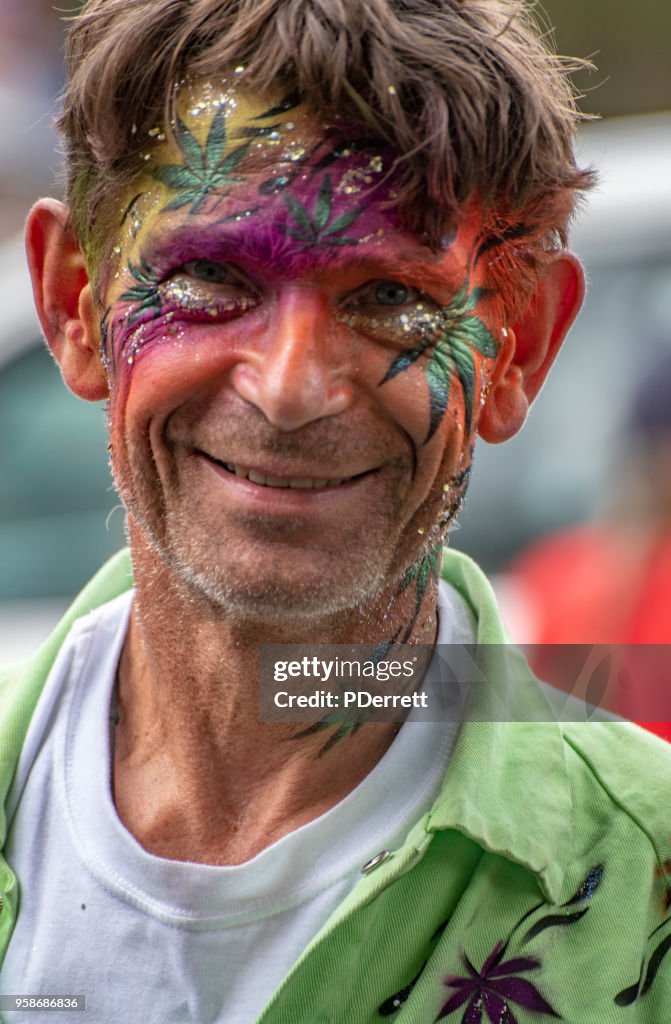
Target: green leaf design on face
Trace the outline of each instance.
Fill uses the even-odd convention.
[[[445,325],[432,335],[427,335],[412,349],[402,353],[394,359],[380,385],[392,379],[418,361],[426,351],[430,352],[424,369],[429,390],[430,410],[429,428],[425,443],[433,436],[446,411],[451,381],[455,373],[459,380],[464,396],[466,432],[470,433],[475,396],[475,367],[474,350],[486,357],[493,358],[498,352],[497,342],[485,324],[473,311],[486,292],[481,287],[468,291],[468,280],[454,298],[451,304],[441,309]]]
[[[176,125],[176,138],[185,163],[156,166],[151,172],[154,177],[179,194],[165,206],[164,210],[172,210],[191,205],[191,213],[196,213],[212,190],[227,188],[241,182],[242,178],[232,173],[248,153],[250,143],[243,143],[224,157],[228,139],[225,112],[221,108],[215,115],[210,126],[205,144],[202,149],[196,137],[178,115]]]
[[[303,102],[299,91],[295,90],[285,96],[276,104],[267,110],[256,116],[253,120],[262,120],[271,117],[275,117],[280,114],[296,108]]]
[[[333,202],[333,190],[330,176],[326,175],[321,184],[311,212],[292,195],[284,195],[284,201],[297,226],[287,229],[290,236],[300,241],[307,247],[317,246],[321,244],[330,246],[353,245],[358,244],[358,239],[344,236],[334,237],[353,224],[363,211],[362,207],[340,215],[335,220],[331,221]]]
[[[177,119],[177,141],[185,159],[185,164],[204,169],[204,163],[203,154],[200,146],[196,138],[188,127],[178,116]]]
[[[308,212],[298,200],[293,195],[285,195],[284,200],[290,212],[298,224],[302,232],[306,237],[314,232],[314,228]],[[292,230],[291,234],[295,236],[300,234]]]
[[[160,314],[162,303],[159,287],[160,281],[153,270],[142,257],[139,267],[129,261],[128,268],[131,274],[137,283],[120,296],[120,300],[137,303],[137,307],[129,319],[130,324],[137,322],[145,313],[150,312],[154,315]]]
[[[328,174],[324,179],[320,188],[315,202],[314,211],[314,218],[315,226],[320,233],[324,230],[330,217],[332,204],[332,186]]]

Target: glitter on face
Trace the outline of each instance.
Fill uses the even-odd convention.
[[[380,175],[385,167],[381,155],[373,155],[365,167],[354,167],[345,171],[336,190],[347,195],[357,194],[363,191],[374,182],[374,175]],[[349,151],[345,150],[342,157],[349,155]]]
[[[213,318],[218,318],[228,313],[234,313],[241,315],[256,307],[262,299],[256,294],[242,294],[229,297],[213,294],[213,290],[186,276],[176,276],[158,288],[165,304],[172,304],[182,312],[201,313]]]
[[[148,345],[160,344],[182,334],[186,323],[222,323],[243,315],[259,305],[262,298],[239,280],[221,282],[197,275],[206,273],[207,263],[201,264],[197,261],[162,282],[154,278],[151,270],[145,262],[139,266],[130,265],[135,285],[123,295],[131,304],[104,329],[116,364],[123,362],[131,367]],[[109,367],[106,344],[106,363]]]
[[[166,326],[171,319],[205,323],[230,320],[254,309],[262,301],[254,287],[222,280],[217,287],[182,272],[188,260],[213,260],[238,266],[252,275],[279,272],[286,277],[307,277],[348,261],[348,249],[364,246],[386,253],[387,235],[401,228],[400,214],[387,206],[382,218],[379,204],[394,199],[393,183],[385,181],[394,156],[356,133],[343,137],[341,126],[318,124],[296,95],[261,100],[236,88],[231,81],[190,85],[181,96],[169,141],[160,128],[151,128],[150,166],[135,185],[144,188],[130,204],[124,220],[121,254],[131,287],[118,298],[130,304],[110,320],[117,326],[110,352],[134,359],[152,343],[169,338]],[[334,306],[334,317],[356,333],[397,352],[386,373],[377,383],[380,387],[417,363],[429,389],[428,442],[445,414],[452,382],[462,386],[467,432],[482,383],[475,371],[474,355],[492,356],[496,353],[488,331],[474,311],[483,292],[466,282],[446,307],[409,285],[384,279],[367,283],[367,296],[349,294]],[[153,254],[166,254],[165,243],[154,246],[164,223],[168,240],[190,224],[188,254],[156,267]]]
[[[411,310],[407,311],[407,306],[400,307],[405,311],[395,313],[392,306],[385,312],[379,308],[368,311],[360,308],[345,309],[340,316],[341,321],[355,331],[383,342],[392,342],[401,347],[406,347],[410,343],[430,338],[446,328],[447,322],[446,314],[438,308],[429,309],[426,303],[416,302]]]

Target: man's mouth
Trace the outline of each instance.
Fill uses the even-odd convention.
[[[257,485],[273,488],[288,488],[305,490],[312,489],[334,488],[351,481],[353,477],[336,478],[284,477],[264,474],[252,468],[239,464],[219,460],[207,455],[206,457],[211,461],[237,477],[248,480]]]

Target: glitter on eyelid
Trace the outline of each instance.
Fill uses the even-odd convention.
[[[170,303],[177,308],[165,311],[137,325],[127,338],[120,351],[120,356],[131,367],[147,344],[161,344],[168,340],[181,339],[184,334],[184,328],[180,321],[180,312],[194,313],[206,318],[228,320],[227,314],[242,315],[257,306],[261,300],[260,296],[252,294],[230,297],[214,294],[208,287],[208,282],[199,282],[187,277],[175,277],[158,286],[162,307]],[[133,307],[126,311],[125,318],[127,322],[132,322]],[[157,330],[156,321],[162,322],[163,328]]]
[[[242,314],[258,305],[260,297],[256,295],[241,295],[233,297],[226,297],[214,294],[208,288],[214,287],[206,282],[197,282],[189,278],[174,277],[159,288],[165,299],[172,302],[182,310],[203,313],[214,318],[228,312],[238,312]]]
[[[343,312],[340,318],[343,323],[360,333],[388,342],[396,342],[404,347],[408,344],[411,335],[419,339],[427,338],[446,328],[446,316],[440,310],[426,311],[426,305],[416,305],[412,311],[395,315],[389,313],[366,313],[356,309]]]

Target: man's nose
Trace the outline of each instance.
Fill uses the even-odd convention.
[[[303,286],[284,287],[279,296],[277,309],[267,330],[265,344],[249,352],[248,357],[234,368],[232,376],[233,385],[242,397],[256,406],[273,425],[284,431],[291,431],[322,418],[339,414],[351,402],[352,392],[347,372],[349,343],[343,332],[335,323],[328,299],[319,290]]]

